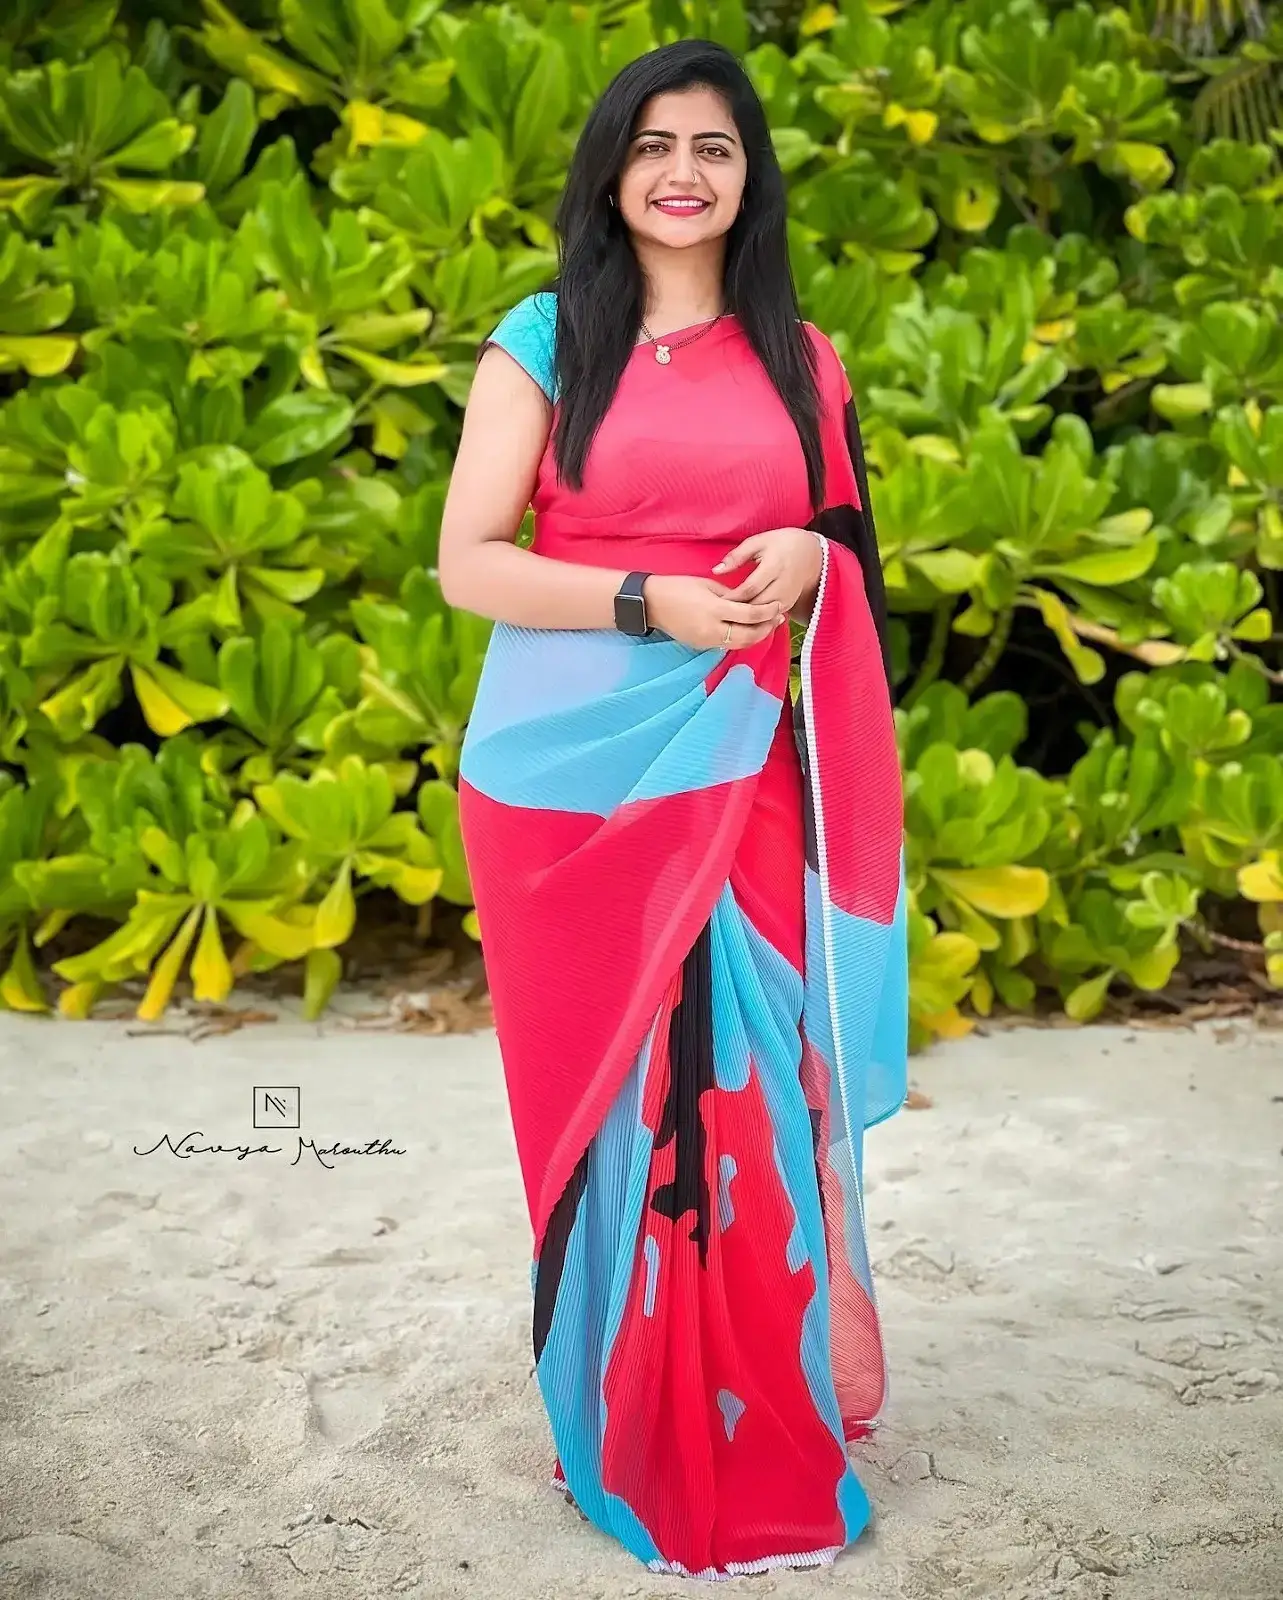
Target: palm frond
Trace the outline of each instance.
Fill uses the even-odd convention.
[[[1150,0],[1152,30],[1156,35],[1165,37],[1178,48],[1195,52],[1210,52],[1241,31],[1257,38],[1265,31],[1265,20],[1259,0]]]
[[[1194,106],[1194,127],[1199,140],[1218,137],[1271,146],[1278,158],[1279,148],[1271,136],[1273,130],[1283,128],[1283,62],[1276,58],[1240,56],[1224,64],[1224,69],[1211,76],[1198,94]]]

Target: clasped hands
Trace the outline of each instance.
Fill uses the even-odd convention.
[[[817,535],[804,528],[785,527],[754,534],[739,543],[712,570],[714,574],[728,574],[750,561],[756,564],[738,586],[728,586],[717,579],[674,575],[650,575],[644,589],[649,620],[659,630],[695,649],[748,647],[769,636],[799,608],[810,608],[819,579],[823,555]]]

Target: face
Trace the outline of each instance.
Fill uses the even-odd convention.
[[[635,239],[672,249],[705,243],[725,233],[736,218],[747,174],[746,156],[726,101],[713,89],[698,87],[654,96],[642,106],[617,187],[617,206]]]

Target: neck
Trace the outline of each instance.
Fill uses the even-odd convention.
[[[724,311],[723,267],[725,247],[719,238],[702,247],[674,250],[656,246],[648,240],[634,246],[642,269],[646,287],[644,318],[648,327],[657,332],[679,328],[715,318]]]

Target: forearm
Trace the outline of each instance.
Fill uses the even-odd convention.
[[[789,613],[791,619],[804,625],[809,624],[813,611],[823,567],[823,536],[808,528],[820,546],[820,559],[813,579],[804,586]]]
[[[611,569],[548,558],[504,540],[490,540],[455,553],[440,571],[443,593],[451,606],[515,626],[560,629],[598,629],[614,627],[614,597],[628,570]]]

